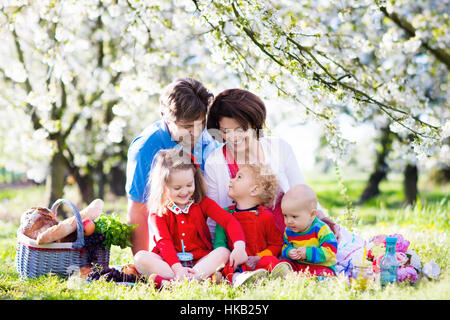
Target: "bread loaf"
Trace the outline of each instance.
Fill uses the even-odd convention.
[[[39,234],[36,240],[39,245],[54,242],[58,240],[62,239],[77,229],[77,222],[75,216],[68,218],[56,225]],[[82,220],[87,219],[94,220],[98,218],[102,211],[104,203],[101,199],[95,199],[84,209],[80,213]]]
[[[38,207],[32,207],[32,208],[23,213],[21,217],[19,230],[25,235],[30,238],[36,240],[39,234],[44,232],[53,226],[58,224],[58,221],[52,211],[46,208]]]

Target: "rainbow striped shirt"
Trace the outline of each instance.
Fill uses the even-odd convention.
[[[335,270],[336,260],[336,254],[338,245],[336,238],[329,227],[323,222],[316,217],[309,229],[301,233],[296,233],[286,227],[283,237],[284,239],[281,255],[284,258],[292,260],[288,255],[288,252],[292,249],[300,247],[306,247],[306,260],[297,260],[298,263],[322,265]]]

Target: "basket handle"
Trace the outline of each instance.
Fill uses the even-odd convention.
[[[76,219],[77,223],[77,240],[72,244],[72,248],[76,249],[80,249],[84,247],[84,229],[81,216],[78,210],[75,205],[71,202],[67,200],[63,199],[59,199],[54,202],[54,203],[51,208],[51,209],[55,214],[56,216],[56,211],[59,206],[59,205],[63,203],[68,205],[71,207]]]

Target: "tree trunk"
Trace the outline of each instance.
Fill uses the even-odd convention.
[[[404,188],[405,202],[410,205],[414,204],[417,198],[418,192],[417,188],[418,176],[418,169],[416,165],[408,163],[405,169],[404,174]]]
[[[446,165],[439,169],[438,168],[437,178],[437,182],[442,183],[446,183],[450,182],[450,165]]]
[[[117,196],[125,196],[126,194],[125,190],[126,178],[125,170],[119,165],[113,166],[111,169],[109,177],[110,188],[112,193]]]
[[[105,189],[105,182],[106,178],[104,173],[103,170],[103,163],[100,161],[98,164],[97,168],[98,182],[98,187],[97,198],[104,199]]]
[[[46,180],[46,187],[45,198],[47,207],[51,207],[52,204],[58,199],[64,196],[63,192],[65,183],[65,176],[66,170],[65,161],[63,156],[60,152],[56,152],[53,156],[50,165],[50,170]],[[67,216],[61,209],[59,214],[65,218]]]
[[[379,183],[386,178],[389,168],[386,162],[386,158],[391,149],[393,136],[389,128],[389,124],[382,129],[382,134],[380,140],[380,148],[377,152],[377,157],[375,163],[373,172],[370,176],[368,181],[366,187],[361,195],[360,199],[359,204],[362,204],[372,198],[379,194]]]
[[[91,202],[95,199],[94,188],[94,180],[90,174],[85,175],[81,175],[79,171],[78,170],[74,172],[72,172],[72,173],[76,182],[78,186],[81,197],[83,202],[87,204]]]

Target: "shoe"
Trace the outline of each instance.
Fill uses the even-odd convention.
[[[293,272],[293,269],[291,265],[287,262],[280,262],[273,268],[270,274],[270,277],[273,279],[279,278],[283,278],[287,276],[289,274]]]
[[[233,287],[237,288],[238,287],[255,283],[256,282],[260,279],[267,277],[268,273],[267,270],[263,269],[257,269],[259,270],[251,271],[247,271],[242,273],[237,276],[233,284]]]

